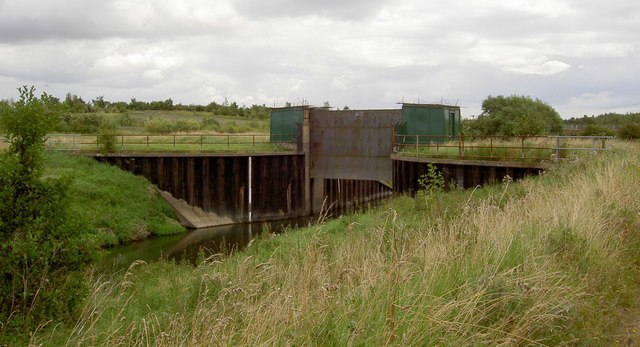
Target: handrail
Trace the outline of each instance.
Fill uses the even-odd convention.
[[[524,161],[531,162],[547,160],[561,160],[574,156],[576,152],[585,151],[597,152],[609,149],[608,143],[614,139],[610,136],[490,136],[468,135],[438,135],[400,134],[394,133],[392,140],[392,152],[400,155],[455,159],[465,159],[503,161],[507,160],[514,161]]]
[[[202,133],[194,134],[115,134],[48,134],[45,146],[47,150],[66,151],[97,151],[134,152],[182,151],[191,152],[226,152],[230,151],[257,152],[270,152],[297,151],[297,141],[285,141],[277,140],[291,135],[265,134],[206,134]]]

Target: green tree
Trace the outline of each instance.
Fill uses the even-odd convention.
[[[563,123],[561,118],[554,108],[539,99],[534,99],[528,96],[519,96],[513,95],[508,97],[500,96],[494,97],[490,96],[482,102],[482,112],[478,119],[469,124],[469,130],[471,134],[486,135],[502,135],[506,136],[537,135],[556,134],[561,132]]]
[[[640,124],[636,123],[627,123],[618,129],[617,136],[622,139],[640,139]]]
[[[590,124],[585,127],[579,132],[579,135],[584,136],[612,136],[614,135],[614,131],[604,126],[595,124]]]
[[[60,107],[52,107],[49,96],[44,94],[39,98],[34,95],[35,88],[21,87],[19,100],[0,108],[0,126],[4,129],[10,147],[0,154],[0,255],[0,332],[0,345],[7,343],[7,335],[25,333],[48,320],[69,317],[80,302],[86,289],[80,269],[90,260],[87,242],[81,242],[68,221],[66,213],[66,201],[69,179],[64,177],[49,177],[44,175],[43,147],[47,132],[57,123],[61,112]]]

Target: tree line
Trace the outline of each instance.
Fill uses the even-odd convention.
[[[564,134],[590,136],[615,136],[625,139],[640,139],[640,113],[630,113],[626,114],[608,113],[597,116],[584,116],[580,118],[571,118],[564,121],[555,109],[544,101],[526,96],[512,95],[510,96],[490,96],[482,102],[482,113],[475,119],[468,119],[463,121],[463,133],[468,135],[489,136],[518,136],[557,135]]]
[[[222,115],[242,117],[253,119],[268,119],[270,114],[269,108],[264,105],[260,105],[254,104],[250,106],[238,105],[235,101],[229,102],[226,97],[222,103],[211,102],[206,105],[198,105],[192,104],[186,105],[179,103],[175,105],[171,98],[165,100],[148,102],[138,100],[134,97],[128,102],[121,101],[113,102],[105,100],[103,96],[99,96],[88,102],[84,101],[81,97],[68,92],[63,100],[51,96],[49,102],[53,105],[61,105],[66,113],[95,113],[99,112],[114,113],[125,113],[128,111],[176,111],[207,112],[217,115]]]

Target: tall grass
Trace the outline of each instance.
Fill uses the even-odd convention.
[[[344,216],[307,229],[257,240],[245,252],[201,263],[197,268],[172,263],[140,264],[110,278],[94,278],[94,290],[75,326],[43,331],[34,337],[32,343],[83,345],[381,345],[609,345],[618,307],[634,305],[633,289],[640,259],[640,185],[639,146],[619,144],[626,147],[596,158],[573,161],[536,178],[463,192],[442,193],[429,203],[400,196],[381,208],[357,215]]]

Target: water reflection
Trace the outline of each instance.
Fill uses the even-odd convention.
[[[116,270],[127,268],[133,261],[140,260],[151,262],[163,258],[180,262],[187,261],[195,265],[199,257],[207,257],[217,254],[229,254],[230,252],[243,249],[255,238],[264,232],[279,233],[296,228],[308,226],[313,219],[305,217],[298,219],[264,222],[238,224],[205,228],[192,230],[184,234],[169,236],[164,236],[132,243],[124,246],[116,247],[108,251],[109,255],[105,257],[103,266]]]

